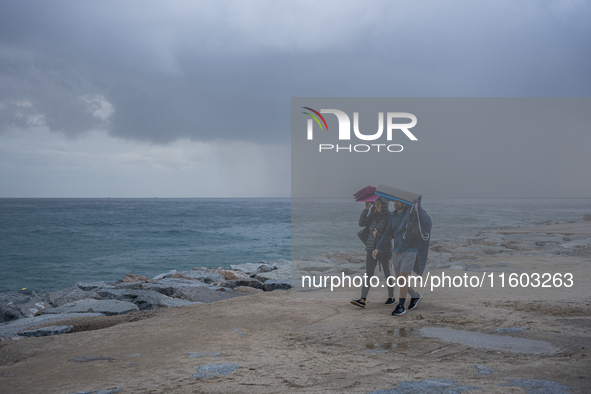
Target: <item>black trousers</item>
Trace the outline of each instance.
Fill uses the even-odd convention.
[[[374,259],[371,252],[368,251],[366,257],[366,274],[369,278],[367,280],[368,284],[370,283],[369,279],[374,275],[375,269],[378,263],[379,262],[383,268],[383,270],[386,280],[390,275],[390,268],[389,264],[390,256],[378,254],[377,259]],[[370,286],[363,286],[361,296],[362,299],[366,299],[369,291]],[[394,286],[391,287],[386,284],[388,290],[388,294],[389,298],[394,298]]]

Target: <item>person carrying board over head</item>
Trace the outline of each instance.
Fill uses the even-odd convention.
[[[359,225],[365,229],[359,233],[360,239],[365,243],[366,255],[366,275],[371,278],[374,274],[376,265],[380,264],[387,279],[390,275],[390,270],[389,261],[392,255],[392,249],[391,242],[386,242],[374,256],[372,253],[380,240],[387,226],[390,217],[389,204],[389,200],[374,194],[375,188],[369,186],[356,193],[357,201],[365,202],[365,208],[361,213],[359,221]],[[360,299],[352,300],[351,304],[361,307],[365,307],[367,297],[369,290],[369,286],[363,286]],[[392,304],[395,302],[394,295],[394,287],[388,286],[388,298],[385,304]]]
[[[393,239],[394,243],[393,256],[393,266],[396,277],[396,283],[401,284],[400,289],[399,301],[392,315],[399,316],[406,313],[405,304],[407,293],[412,297],[408,306],[409,310],[415,309],[422,299],[421,295],[408,285],[408,276],[414,270],[419,276],[423,274],[426,264],[429,247],[429,243],[432,224],[429,216],[422,208],[420,202],[422,196],[382,185],[376,189],[376,194],[394,200],[395,211],[391,214],[386,230],[372,253],[372,257],[377,256],[380,250]],[[399,280],[400,276],[405,279]]]

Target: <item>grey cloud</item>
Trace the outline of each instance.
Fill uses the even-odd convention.
[[[12,127],[32,127],[47,126],[54,130],[62,131],[68,134],[76,134],[87,129],[102,126],[105,122],[105,118],[98,117],[96,109],[92,109],[95,97],[100,95],[95,87],[83,76],[75,70],[46,62],[10,60],[5,57],[0,59],[0,104],[0,130],[6,130]]]
[[[590,6],[569,1],[539,2],[385,2],[211,2],[123,2],[26,1],[0,3],[0,133],[12,127],[32,127],[36,119],[52,129],[73,136],[95,128],[106,128],[113,136],[164,143],[183,137],[199,140],[224,140],[235,139],[259,142],[286,142],[289,138],[290,97],[301,96],[588,96],[591,91],[588,66],[591,62]],[[112,114],[105,118],[96,115],[100,96],[111,106]],[[27,99],[32,105],[26,108],[16,108],[14,103]]]
[[[369,184],[376,186],[383,183],[422,194],[431,198],[566,198],[587,197],[591,195],[591,185],[587,181],[591,160],[588,149],[591,144],[591,135],[588,131],[591,124],[590,98],[301,98],[292,101],[292,198],[342,198]],[[411,141],[400,132],[393,134],[393,141],[387,141],[385,135],[377,141],[362,141],[353,136],[350,140],[339,140],[337,135],[338,125],[335,115],[325,115],[330,132],[314,131],[313,142],[306,139],[307,116],[301,113],[303,105],[318,109],[337,108],[346,112],[352,120],[352,112],[359,111],[360,130],[369,135],[377,129],[376,112],[407,111],[417,116],[419,123],[411,130],[419,140]],[[376,146],[366,153],[348,152],[350,146],[374,143],[403,145],[403,151],[398,153],[378,152]],[[320,152],[319,143],[342,147],[338,153],[335,148]]]

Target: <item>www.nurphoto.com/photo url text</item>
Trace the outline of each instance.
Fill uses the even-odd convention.
[[[438,275],[432,275],[428,272],[425,277],[414,275],[394,277],[390,276],[386,278],[386,285],[380,283],[380,279],[376,276],[369,276],[365,274],[361,276],[348,276],[343,273],[341,276],[302,276],[302,287],[315,288],[330,287],[331,291],[339,287],[392,287],[396,286],[403,287],[407,285],[414,288],[429,288],[432,292],[435,288],[446,287],[480,288],[486,283],[493,287],[498,286],[502,287],[545,288],[572,287],[574,283],[572,273],[541,273],[503,273],[484,272],[480,275],[469,275],[467,274],[451,276],[442,272]]]

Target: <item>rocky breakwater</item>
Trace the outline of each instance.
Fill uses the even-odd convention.
[[[517,272],[522,271],[517,267],[512,267],[510,263],[513,256],[524,255],[549,257],[562,256],[573,256],[591,259],[591,227],[588,223],[591,215],[585,215],[583,222],[566,223],[556,225],[552,220],[534,228],[536,232],[526,233],[520,229],[506,230],[493,230],[451,239],[431,240],[426,270],[445,269],[480,272],[491,271]],[[295,287],[301,287],[303,276],[315,276],[319,282],[319,277],[334,276],[342,277],[363,275],[365,271],[365,253],[361,251],[357,253],[336,252],[292,261],[292,279]],[[498,262],[490,263],[489,257],[498,258]],[[324,282],[321,288],[330,287],[330,279],[327,287]],[[489,263],[480,263],[486,259]],[[376,270],[376,275],[383,275]]]
[[[333,253],[328,253],[321,256],[311,256],[296,260],[291,261],[292,273],[292,279],[295,287],[301,288],[304,277],[314,277],[319,282],[321,278],[333,276],[341,277],[356,276],[364,275],[365,269],[365,252],[348,253],[346,252],[337,252]],[[309,282],[306,282],[306,288]],[[324,285],[319,287],[325,287]]]
[[[430,250],[426,270],[447,269],[464,271],[487,272],[501,271],[508,272],[520,272],[519,268],[510,266],[511,257],[519,255],[549,256],[570,256],[591,257],[591,234],[573,234],[569,235],[536,233],[528,234],[507,234],[488,232],[484,232],[476,235],[469,235],[451,239],[433,240],[430,245]],[[346,277],[362,276],[365,272],[365,253],[352,253],[338,252],[326,254],[322,256],[314,256],[292,261],[292,280],[295,287],[300,288],[302,284],[302,278],[308,276],[315,278],[315,282],[304,281],[309,290],[323,290],[331,285],[330,277],[337,276],[341,278]],[[492,257],[498,258],[499,262],[482,264],[483,259]],[[376,269],[375,275],[382,277],[383,273]]]
[[[231,269],[198,267],[187,271],[170,270],[151,279],[137,274],[128,274],[120,281],[110,281],[86,283],[81,282],[72,287],[45,293],[30,290],[12,291],[0,293],[0,338],[17,338],[21,336],[40,336],[61,334],[70,331],[64,327],[58,326],[31,331],[29,328],[76,317],[118,315],[154,309],[213,302],[235,297],[250,295],[266,291],[287,290],[291,288],[290,275],[290,263],[286,260],[279,260],[272,263],[267,262],[232,265]]]
[[[460,237],[456,239],[433,241],[430,247],[427,269],[450,269],[470,271],[484,270],[489,271],[499,270],[506,271],[512,271],[507,262],[513,256],[522,255],[550,257],[555,256],[564,256],[591,257],[591,234],[586,234],[530,233],[515,233],[505,234],[498,232],[483,232],[477,235]],[[484,267],[478,264],[482,259],[489,257],[498,257],[500,261],[492,266]]]
[[[74,287],[41,294],[28,290],[0,293],[0,339],[17,335],[34,326],[77,316],[106,316],[162,308],[212,302],[234,297],[256,294],[265,291],[286,290],[296,286],[300,288],[304,276],[324,277],[329,276],[362,276],[365,271],[365,254],[360,247],[357,253],[337,252],[290,261],[281,259],[271,263],[266,262],[231,265],[230,269],[198,267],[187,271],[170,270],[151,279],[138,275],[128,274],[121,281],[109,282],[77,283]],[[548,232],[520,233],[504,233],[499,230],[450,239],[436,240],[431,241],[427,270],[448,269],[471,271],[500,271],[515,272],[520,269],[510,266],[511,257],[519,255],[551,256],[577,256],[591,259],[591,231],[565,234]],[[67,332],[67,327],[56,326],[39,333],[27,332],[27,336],[46,335]],[[499,258],[498,262],[484,265],[479,262],[490,257]],[[544,230],[552,227],[539,226]]]

